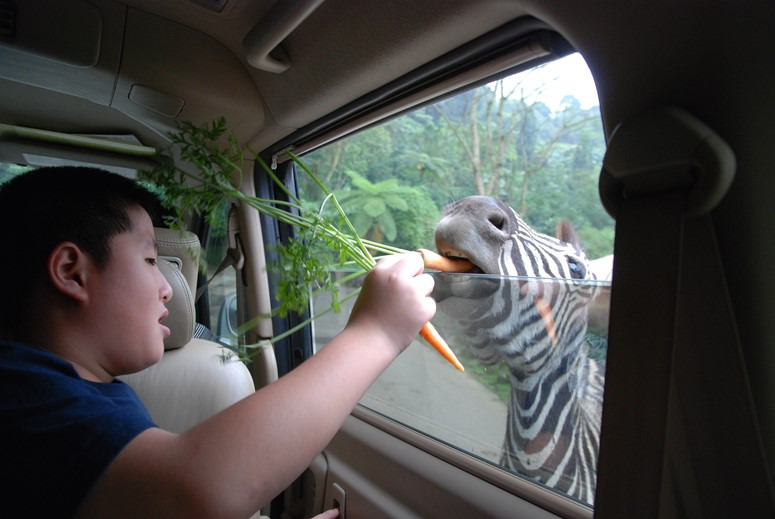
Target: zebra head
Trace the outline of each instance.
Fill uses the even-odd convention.
[[[439,301],[441,311],[458,319],[469,337],[469,344],[474,355],[485,363],[507,362],[515,376],[521,371],[534,372],[537,366],[548,367],[559,362],[568,362],[566,355],[568,348],[578,347],[586,331],[587,308],[596,293],[595,286],[583,282],[595,279],[576,235],[568,223],[558,226],[558,239],[535,231],[511,208],[491,197],[472,196],[446,206],[435,231],[436,247],[442,255],[469,259],[475,266],[474,272],[491,276],[446,275],[438,277],[434,295]]]
[[[434,292],[441,312],[460,324],[471,354],[486,364],[505,362],[509,369],[511,389],[504,445],[500,462],[502,466],[588,503],[594,500],[603,382],[601,366],[590,357],[586,334],[589,307],[598,291],[595,277],[573,231],[568,224],[560,225],[557,238],[536,232],[512,209],[493,198],[478,196],[463,199],[446,207],[435,231],[437,248],[442,255],[465,258],[475,265],[473,274],[437,274]]]

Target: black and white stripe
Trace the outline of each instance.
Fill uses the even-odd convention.
[[[603,368],[588,357],[587,330],[587,310],[598,290],[584,254],[572,229],[564,225],[560,239],[539,233],[529,227],[513,209],[490,197],[470,197],[448,205],[436,229],[437,247],[442,254],[467,258],[485,274],[498,275],[474,280],[474,276],[447,276],[439,310],[452,315],[462,323],[470,349],[476,358],[487,364],[503,362],[509,366],[511,393],[506,434],[501,462],[504,467],[534,479],[587,503],[592,503],[594,498],[603,390]],[[551,314],[550,321],[538,311],[542,304]]]

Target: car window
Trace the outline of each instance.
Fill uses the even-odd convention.
[[[231,347],[236,347],[238,343],[236,326],[239,321],[237,313],[238,304],[237,287],[237,274],[233,266],[223,266],[228,250],[227,225],[231,206],[229,202],[222,204],[212,219],[201,232],[205,237],[202,244],[203,250],[200,266],[200,282],[207,282],[206,294],[202,296],[206,298],[206,304],[201,308],[201,312],[207,315],[207,324],[218,342]]]
[[[474,194],[497,198],[518,213],[519,223],[535,234],[523,253],[533,262],[562,261],[565,274],[536,266],[520,270],[514,259],[499,272],[468,274],[435,274],[438,311],[433,323],[467,369],[461,374],[419,338],[392,364],[363,398],[360,405],[490,463],[548,486],[588,504],[593,500],[606,350],[608,297],[614,224],[602,208],[597,191],[597,179],[605,148],[595,84],[581,56],[575,55],[490,83],[404,115],[306,155],[303,160],[336,194],[362,237],[406,249],[434,248],[434,230],[446,205]],[[352,300],[347,300],[339,313],[329,311],[314,321],[315,348],[321,348],[344,327]],[[563,220],[570,221],[583,248],[561,246],[554,238]],[[317,189],[300,174],[300,194],[309,204],[321,204]],[[321,293],[313,300],[313,314],[326,312],[331,304],[330,293]],[[358,278],[341,285],[339,300],[358,289]],[[485,209],[474,204],[469,212],[486,219]],[[456,224],[465,227],[472,217],[466,216]],[[498,247],[481,240],[478,248]]]
[[[8,181],[12,178],[18,175],[36,168],[24,165],[20,165],[11,163],[0,162],[0,184],[4,183]]]

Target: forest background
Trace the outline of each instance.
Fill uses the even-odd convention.
[[[570,92],[554,108],[542,100],[541,91],[556,87],[552,82],[528,87],[526,82],[511,78],[494,82],[411,112],[305,155],[303,160],[337,196],[361,236],[411,250],[421,247],[433,248],[433,230],[444,205],[466,196],[478,194],[498,198],[518,211],[533,228],[554,236],[556,223],[566,217],[577,230],[589,258],[594,259],[613,253],[614,222],[601,206],[597,185],[605,147],[599,106],[582,107],[581,102]],[[300,195],[312,207],[320,207],[322,197],[303,175],[299,175]]]

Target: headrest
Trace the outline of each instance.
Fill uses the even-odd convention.
[[[194,233],[187,231],[182,231],[156,227],[154,231],[158,247],[158,253],[159,257],[177,265],[180,271],[188,283],[191,295],[196,293],[200,251],[200,243],[198,237]]]
[[[195,320],[194,301],[187,281],[177,265],[161,258],[158,263],[160,270],[172,288],[173,293],[172,298],[165,304],[170,315],[162,322],[171,330],[171,335],[164,339],[165,350],[170,350],[180,348],[190,342],[194,333]]]

